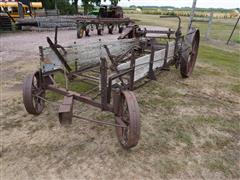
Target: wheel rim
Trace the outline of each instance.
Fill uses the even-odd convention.
[[[135,97],[132,91],[124,91],[121,96],[121,99],[119,105],[119,112],[118,116],[115,116],[116,122],[116,123],[121,125],[125,125],[127,127],[116,127],[117,136],[120,143],[124,148],[128,149],[137,145],[140,135],[140,120],[139,122],[140,117],[139,112],[139,108]]]
[[[29,75],[26,77],[23,85],[23,101],[26,109],[28,113],[36,115],[40,114],[43,111],[44,107],[44,100],[42,99],[45,95],[45,93],[44,89],[40,86],[39,74],[37,71],[36,73]]]
[[[189,76],[192,72],[196,62],[198,51],[199,41],[197,37],[195,35],[192,45],[192,51],[189,55],[188,63],[187,64],[188,72]]]
[[[180,71],[183,78],[187,78],[192,74],[196,61],[198,53],[199,43],[200,38],[200,34],[199,30],[194,30],[195,32],[188,35],[185,39],[183,45],[183,53],[181,57]],[[190,49],[189,45],[190,43],[191,47]]]
[[[80,37],[83,37],[84,33],[84,29],[81,29],[80,32]]]

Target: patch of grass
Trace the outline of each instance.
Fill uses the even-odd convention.
[[[217,70],[213,69],[215,70],[208,68],[210,67],[198,67],[194,69],[194,76],[198,76],[199,77],[203,75],[214,76],[222,76],[222,72],[219,70]]]
[[[110,120],[114,119],[114,115],[112,113],[102,112],[100,114],[98,113],[97,117],[96,115],[96,120],[104,121],[109,120]]]
[[[218,116],[213,116],[210,115],[206,116],[198,116],[192,119],[191,119],[193,123],[200,125],[207,125],[212,126],[217,129],[221,131],[224,131],[235,134],[240,131],[239,118],[237,117],[229,117],[227,118],[220,115]]]
[[[48,99],[50,101],[56,101],[61,99],[64,97],[62,95],[55,93],[51,91],[47,91],[46,95],[46,99]]]
[[[203,63],[204,62],[205,62],[213,66],[216,66],[222,69],[227,71],[230,74],[232,74],[236,76],[240,76],[240,54],[236,52],[230,52],[218,49],[205,44],[202,44],[199,50],[199,57]]]
[[[210,159],[208,163],[208,168],[212,171],[217,172],[221,171],[219,172],[223,172],[226,176],[228,176],[230,172],[229,173],[229,168],[225,165],[223,160],[221,159]]]
[[[95,86],[88,83],[83,82],[69,81],[68,81],[68,89],[72,91],[79,92],[77,93],[82,93],[86,92],[94,87]],[[62,73],[56,73],[54,77],[54,78],[56,82],[59,87],[65,87],[66,84],[64,76]],[[62,98],[62,95],[52,92],[48,92],[46,96],[49,100],[55,101],[58,100]]]
[[[207,116],[198,116],[194,118],[193,121],[194,122],[198,123],[199,124],[212,124],[217,123],[218,119],[217,117],[213,117],[209,116],[205,117]]]
[[[173,159],[165,157],[166,158],[161,158],[155,165],[156,169],[158,170],[161,175],[161,177],[167,179],[168,177],[168,175],[176,174],[184,168],[184,165],[177,162],[176,159]]]
[[[193,144],[192,141],[191,134],[187,133],[185,130],[181,129],[177,129],[176,134],[176,138],[177,140],[182,142],[189,146],[191,146]]]
[[[210,157],[207,161],[207,167],[210,171],[215,172],[221,172],[223,173],[225,177],[233,178],[233,179],[237,178],[238,179],[240,177],[239,168],[238,169],[234,168],[238,166],[237,165],[236,163],[239,163],[238,160],[234,159],[236,160],[230,161],[227,159],[231,158],[229,157],[228,156],[226,160],[226,157]]]
[[[240,94],[240,81],[239,84],[233,84],[231,87],[231,89],[232,91]]]

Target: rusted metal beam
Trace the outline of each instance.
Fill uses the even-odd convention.
[[[69,66],[64,58],[60,53],[53,42],[51,40],[48,36],[47,38],[47,41],[49,44],[51,48],[57,56],[61,62],[68,72],[72,71],[71,70],[70,66]]]
[[[154,58],[154,56],[155,52],[154,47],[152,42],[151,48],[151,52],[149,64],[148,78],[152,80],[156,80],[156,76],[155,76],[153,68]]]
[[[108,97],[107,90],[107,63],[106,58],[101,57],[100,60],[101,62],[100,67],[101,83],[101,103],[102,107],[101,105],[102,110],[105,110],[107,106],[107,98],[108,100],[107,95]]]
[[[240,14],[238,18],[238,19],[233,29],[227,42],[227,46],[228,45],[231,39],[234,32],[236,28],[238,23],[239,23],[240,18]]]

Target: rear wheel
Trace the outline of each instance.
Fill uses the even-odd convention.
[[[131,91],[123,91],[120,96],[121,96],[120,99],[118,107],[119,107],[118,114],[115,115],[115,120],[117,124],[127,127],[116,127],[116,131],[118,139],[123,148],[128,149],[129,149],[137,145],[140,137],[140,116],[139,107],[135,96],[133,92]]]
[[[45,100],[41,99],[45,97],[45,90],[41,87],[40,78],[40,74],[39,72],[35,72],[35,73],[29,75],[25,78],[23,86],[23,100],[25,108],[29,114],[39,115],[43,110],[44,108],[44,101]]]

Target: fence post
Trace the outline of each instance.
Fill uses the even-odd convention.
[[[228,45],[230,41],[235,30],[239,21],[240,17],[240,14],[238,18],[238,19],[233,29],[229,38],[227,42],[227,46]]]
[[[192,9],[190,16],[189,21],[187,32],[187,34],[190,29],[192,25],[192,23],[195,13],[196,8],[197,0],[193,0]]]
[[[213,10],[210,14],[210,15],[208,23],[208,27],[205,35],[205,39],[208,40],[209,38],[209,36],[211,29],[213,17]]]

